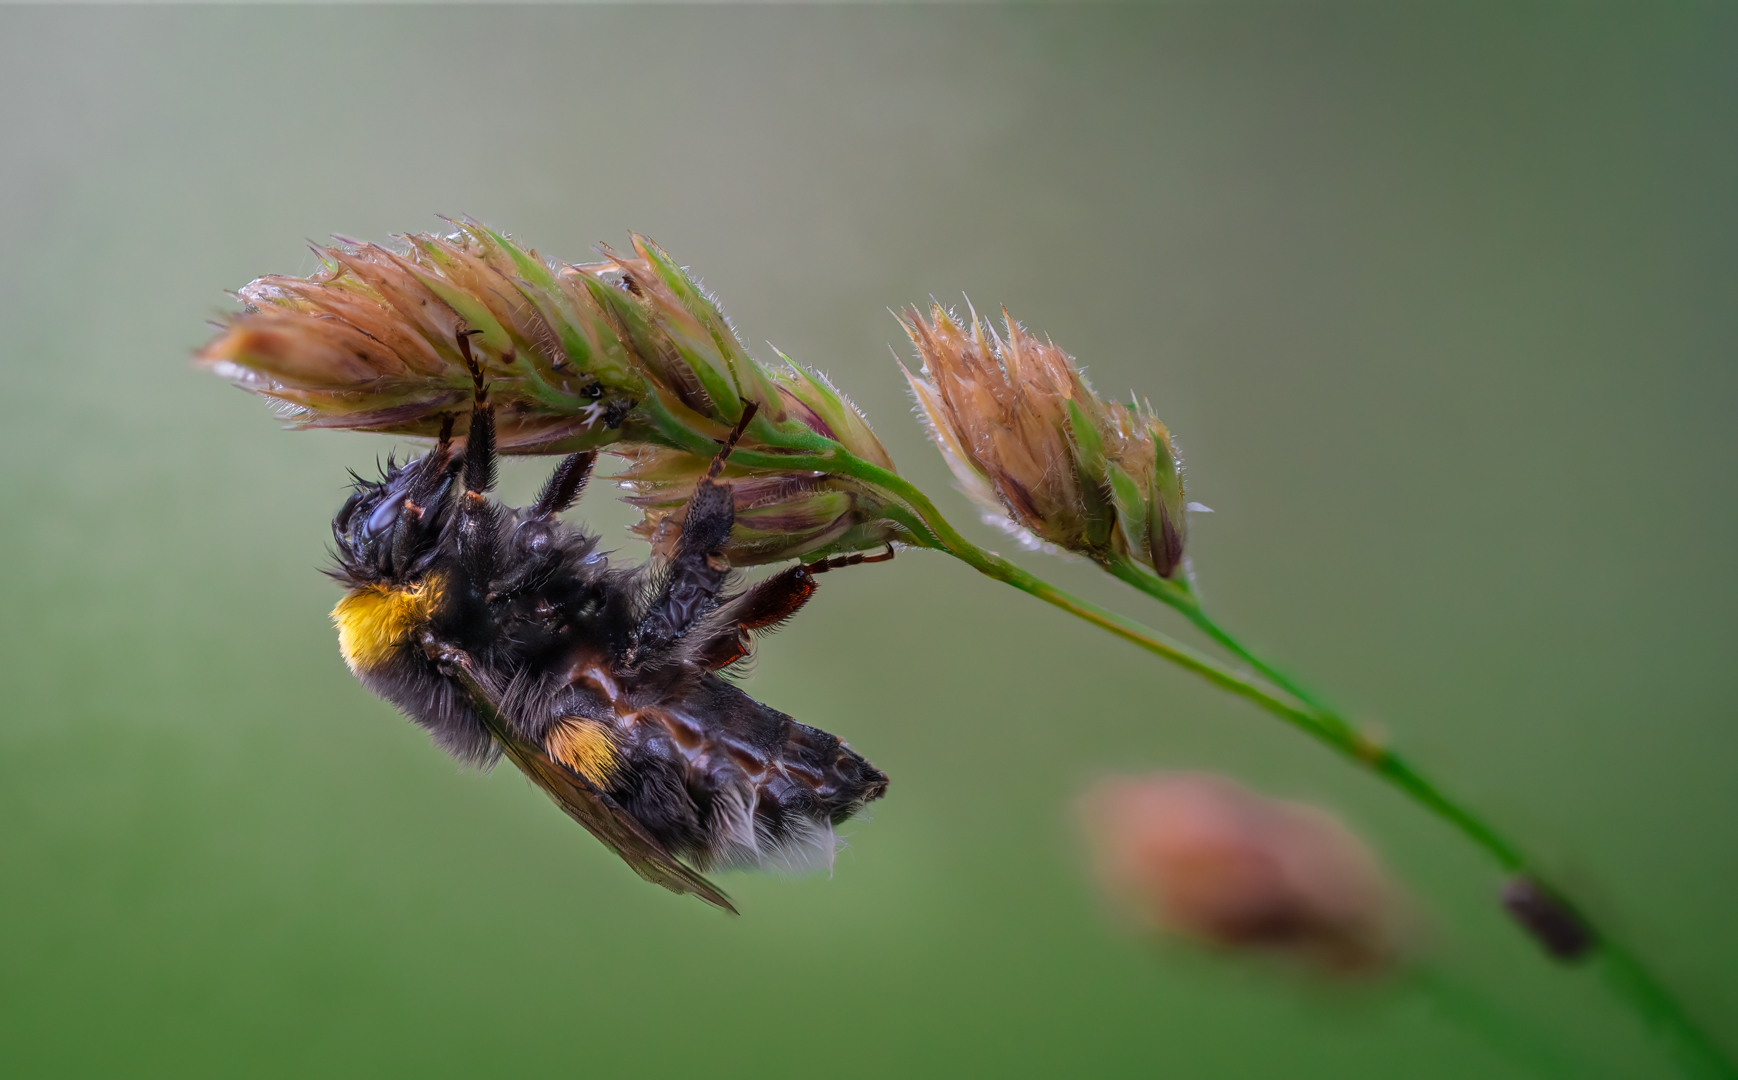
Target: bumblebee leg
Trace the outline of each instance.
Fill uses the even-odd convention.
[[[461,566],[472,582],[486,588],[494,574],[498,562],[499,510],[486,494],[494,487],[496,477],[494,409],[488,400],[488,387],[481,367],[474,356],[469,338],[474,331],[458,334],[457,344],[473,379],[474,389],[472,415],[466,439],[463,474],[464,489],[459,508],[459,550]]]
[[[792,616],[811,599],[818,587],[808,567],[796,565],[760,582],[745,592],[739,601],[735,613],[739,624],[744,630],[755,631],[774,629]]]
[[[729,574],[729,564],[719,553],[734,523],[734,501],[730,486],[702,478],[689,502],[680,536],[657,597],[640,627],[640,636],[647,641],[671,642],[678,638],[698,616],[710,607]]]
[[[404,512],[399,515],[394,527],[391,545],[391,562],[394,567],[401,568],[408,566],[422,536],[422,524],[425,512],[433,501],[441,496],[452,456],[451,439],[455,418],[449,414],[443,417],[439,439],[436,448],[416,463],[416,475],[406,491],[403,506]]]
[[[858,552],[831,556],[806,565],[806,569],[811,573],[816,574],[851,566],[889,561],[895,557],[896,551],[892,543],[887,543],[884,551],[871,556]]]
[[[640,637],[649,642],[671,642],[681,636],[697,617],[710,608],[731,569],[720,553],[734,524],[734,501],[730,483],[716,480],[730,454],[758,409],[755,403],[745,401],[742,416],[721,447],[707,474],[699,480],[687,506],[680,535],[661,589],[640,627]]]
[[[744,400],[743,411],[738,421],[723,443],[708,469],[707,478],[715,480],[720,474],[728,458],[745,432],[747,427],[757,413],[759,407],[757,403]]]
[[[467,331],[458,335],[457,344],[473,380],[474,387],[472,416],[466,439],[464,480],[467,493],[483,494],[493,489],[496,478],[494,407],[488,401],[488,388],[483,371],[473,353],[470,338],[477,331]]]
[[[424,460],[434,459],[440,461],[442,468],[452,457],[451,440],[456,420],[455,414],[450,413],[442,414],[440,431],[434,452]]]
[[[733,619],[707,640],[695,644],[695,660],[708,670],[717,670],[745,657],[750,650],[751,633],[771,631],[793,616],[813,597],[818,585],[808,567],[798,565],[757,583],[726,607]]]
[[[543,486],[530,512],[530,517],[539,520],[547,519],[570,508],[580,497],[595,465],[596,451],[572,454],[561,462]]]

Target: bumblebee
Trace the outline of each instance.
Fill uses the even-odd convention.
[[[348,588],[333,612],[343,658],[364,686],[394,704],[456,758],[486,767],[504,755],[566,812],[650,881],[734,912],[728,897],[701,874],[714,868],[830,866],[836,826],[885,792],[888,778],[839,739],[756,701],[719,674],[748,656],[753,638],[792,617],[816,591],[815,573],[838,562],[793,567],[746,588],[737,587],[721,550],[734,522],[733,498],[719,470],[753,414],[751,403],[695,491],[672,555],[639,568],[612,569],[589,534],[558,518],[578,500],[595,462],[594,451],[563,459],[529,508],[509,508],[489,498],[495,482],[494,416],[483,375],[463,334],[458,341],[476,384],[468,431],[456,449],[449,415],[431,452],[401,465],[389,461],[378,481],[360,479],[333,521],[336,566],[328,572]]]

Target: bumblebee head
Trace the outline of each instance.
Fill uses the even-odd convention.
[[[336,564],[331,574],[352,587],[390,583],[406,583],[420,576],[435,553],[442,531],[452,516],[452,491],[462,459],[439,447],[423,457],[398,466],[389,459],[378,482],[356,477],[353,490],[333,520]]]

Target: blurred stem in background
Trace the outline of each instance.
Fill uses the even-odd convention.
[[[939,547],[987,575],[1016,587],[1202,677],[1217,686],[1246,699],[1328,745],[1351,762],[1371,771],[1450,825],[1487,852],[1504,871],[1527,883],[1540,902],[1558,909],[1545,917],[1568,922],[1568,936],[1582,939],[1565,951],[1550,950],[1563,959],[1578,960],[1588,953],[1601,964],[1610,987],[1666,1038],[1693,1074],[1714,1077],[1738,1077],[1738,1070],[1638,957],[1575,909],[1515,843],[1448,794],[1399,754],[1358,731],[1345,716],[1298,689],[1205,614],[1189,589],[1156,578],[1142,568],[1113,564],[1105,569],[1174,607],[1270,683],[1269,687],[1147,626],[1108,611],[1052,585],[995,554],[964,541],[938,514],[928,513],[921,520],[941,542]],[[1302,706],[1285,701],[1276,688],[1294,697]]]
[[[1144,402],[1125,406],[1098,398],[1069,356],[1049,341],[1038,342],[1003,311],[1005,336],[985,327],[974,311],[967,323],[935,304],[927,319],[913,309],[901,319],[924,364],[922,377],[906,373],[930,432],[964,493],[985,509],[987,518],[1033,540],[1089,558],[1110,574],[1177,611],[1254,674],[1240,672],[1140,624],[1086,603],[964,540],[908,483],[902,492],[942,548],[976,568],[1118,635],[1254,703],[1380,777],[1485,850],[1509,877],[1501,898],[1510,915],[1556,959],[1574,962],[1595,953],[1618,995],[1669,1040],[1685,1065],[1699,1075],[1738,1077],[1738,1070],[1632,951],[1597,930],[1520,846],[1444,790],[1399,754],[1360,731],[1346,715],[1247,647],[1205,612],[1189,579],[1181,466],[1168,431]]]

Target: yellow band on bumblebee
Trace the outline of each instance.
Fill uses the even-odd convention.
[[[606,786],[619,761],[617,750],[606,727],[595,720],[570,717],[555,722],[545,737],[545,747],[551,758],[566,765],[596,785]]]
[[[440,582],[431,580],[407,586],[368,586],[350,591],[333,609],[331,617],[337,629],[341,654],[354,673],[379,667],[414,628],[430,620],[440,595]]]

